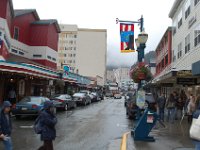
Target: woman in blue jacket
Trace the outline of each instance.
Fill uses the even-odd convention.
[[[57,122],[57,119],[55,115],[54,114],[54,109],[53,102],[49,101],[48,101],[44,103],[44,110],[41,112],[39,118],[40,116],[41,127],[42,125],[41,139],[44,143],[43,146],[40,147],[39,150],[53,150],[53,142],[51,141],[55,140],[56,136],[56,131],[55,126]]]

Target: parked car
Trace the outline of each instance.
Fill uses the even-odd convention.
[[[126,95],[125,103],[126,109],[126,113],[129,118],[135,118],[137,114],[138,106],[136,104],[136,93],[134,92],[128,92]]]
[[[80,104],[86,106],[86,105],[91,103],[91,98],[89,97],[90,96],[85,93],[75,93],[73,96],[73,100],[76,101],[77,104]]]
[[[104,100],[104,96],[103,91],[99,91],[97,92],[101,100]]]
[[[98,94],[100,93],[94,92],[90,93],[93,95],[93,99],[91,100],[94,102],[102,100],[101,99],[100,95]]]
[[[47,101],[51,101],[48,98],[39,96],[26,96],[28,97],[24,97],[20,102],[16,103],[17,104],[13,106],[12,110],[12,114],[18,119],[22,116],[33,116],[38,115],[40,111],[44,108],[44,102]],[[54,106],[56,107],[61,104],[60,103],[60,102],[52,101],[54,102]],[[56,112],[56,109],[55,110]]]
[[[60,102],[60,105],[57,106],[57,108],[61,108],[65,111],[67,111],[67,110],[72,108],[76,108],[77,104],[76,105],[76,101],[74,101],[70,95],[66,94],[58,94],[53,96],[49,99],[52,100]]]
[[[123,96],[119,93],[115,93],[114,95],[114,99],[121,99],[122,97]]]
[[[105,96],[108,97],[112,97],[113,96],[112,92],[106,92]]]

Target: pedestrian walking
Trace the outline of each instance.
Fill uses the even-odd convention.
[[[181,118],[183,114],[183,112],[184,106],[187,100],[187,97],[184,91],[185,90],[181,90],[180,95],[178,98],[179,99],[174,99],[178,101],[176,101],[176,117],[177,119],[181,119]]]
[[[157,104],[158,102],[158,108],[160,120],[164,122],[164,113],[166,101],[166,99],[164,95],[164,93],[162,93],[158,98]]]
[[[4,101],[3,104],[0,116],[0,139],[3,141],[4,147],[5,150],[12,150],[13,148],[11,138],[12,126],[10,113],[11,107],[11,103],[8,101]]]
[[[173,93],[172,92],[167,100],[166,105],[166,107],[168,111],[167,120],[172,123],[174,123],[175,117],[175,109],[176,101],[175,101]]]
[[[189,100],[189,102],[187,107],[188,113],[187,111],[188,115],[188,123],[192,123],[192,118],[194,111],[195,113],[196,107],[195,97],[191,94]]]
[[[53,140],[55,140],[56,136],[56,131],[55,126],[57,122],[57,119],[54,113],[54,109],[53,102],[49,101],[46,101],[44,104],[44,109],[40,114],[39,116],[42,129],[41,134],[41,141],[45,142],[43,144],[38,150],[53,150]]]
[[[13,87],[9,92],[8,95],[9,100],[12,105],[16,103],[16,93]]]

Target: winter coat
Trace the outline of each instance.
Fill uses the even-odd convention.
[[[9,113],[8,115],[9,117],[9,121],[7,121],[6,114],[4,112],[4,108],[2,108],[2,110],[0,114],[0,134],[2,134],[10,136],[11,135],[12,127],[11,119],[10,118],[11,118]]]
[[[47,110],[43,110],[40,114],[40,119],[42,127],[41,139],[42,141],[47,140],[55,140],[56,136],[56,131],[55,126],[57,122],[57,118]]]
[[[176,102],[174,98],[170,98],[172,99],[168,98],[166,105],[166,108],[169,109],[175,108]]]
[[[158,105],[159,109],[164,109],[165,107],[166,100],[164,96],[160,96],[158,99]]]

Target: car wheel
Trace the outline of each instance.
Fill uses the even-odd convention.
[[[64,111],[67,111],[68,110],[68,106],[67,103],[64,107]]]
[[[17,115],[15,116],[18,121],[21,117],[21,115]]]

